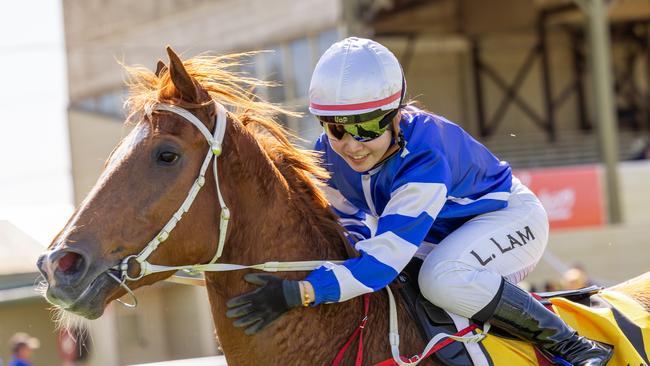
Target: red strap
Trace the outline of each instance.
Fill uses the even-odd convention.
[[[421,359],[424,359],[453,342],[454,340],[450,338],[446,338],[446,339],[436,344],[423,358],[422,355],[415,355],[410,358],[405,357],[401,355],[401,360],[405,362],[414,362]],[[477,328],[477,325],[471,325],[454,334],[454,336],[463,336]],[[375,366],[398,366],[398,365],[393,358],[390,358],[374,365]],[[540,354],[536,349],[537,360],[540,365],[550,365],[549,361]],[[532,296],[538,300],[543,299],[535,293],[531,293]],[[553,312],[552,306],[550,305],[546,307]]]
[[[361,366],[363,358],[363,331],[367,323],[369,310],[369,305],[370,295],[368,294],[363,295],[364,307],[364,315],[359,325],[353,332],[347,341],[337,354],[331,366],[339,366],[348,348],[354,340],[358,337],[359,339],[358,344],[358,348],[356,357],[355,366]]]
[[[548,358],[541,354],[541,353],[536,347],[534,348],[537,361],[537,365],[542,366],[552,366],[556,364],[554,363],[552,363]]]
[[[532,297],[541,302],[544,299],[536,293],[532,292],[530,293]],[[549,303],[545,305],[546,308],[552,312],[555,312],[554,308],[553,310],[553,305],[550,303]]]
[[[364,307],[364,315],[358,327],[353,332],[349,338],[337,354],[331,366],[339,366],[341,363],[346,351],[357,337],[359,338],[357,350],[357,354],[355,360],[355,366],[361,366],[363,358],[363,331],[367,324],[368,319],[370,294],[363,295]],[[410,357],[412,358],[401,357],[402,361],[409,362],[413,362],[420,359],[424,359],[453,342],[454,340],[450,338],[446,338],[435,345],[427,354],[423,356],[420,354]],[[474,325],[471,325],[454,334],[454,336],[463,336],[473,331],[478,326]],[[377,366],[398,366],[394,359],[391,358],[374,365]]]
[[[402,356],[401,360],[405,362],[414,362],[418,360],[424,359],[453,342],[454,340],[450,338],[446,338],[445,340],[441,341],[434,346],[426,355],[422,356],[421,354],[415,355],[409,358]],[[477,328],[477,325],[471,325],[454,334],[454,336],[463,336]],[[374,365],[375,366],[398,366],[398,365],[393,358],[390,358]]]
[[[357,110],[374,108],[378,108],[395,101],[401,97],[402,91],[401,89],[395,93],[385,98],[379,100],[361,103],[351,104],[327,105],[318,104],[313,102],[310,103],[310,107],[315,109],[333,111],[352,111]]]

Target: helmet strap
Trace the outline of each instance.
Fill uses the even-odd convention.
[[[403,133],[400,128],[399,123],[401,119],[401,114],[399,114],[400,118],[392,122],[391,131],[393,136],[391,139],[391,144],[390,146],[378,162],[369,170],[371,170],[380,165],[398,152],[403,149],[406,144]]]

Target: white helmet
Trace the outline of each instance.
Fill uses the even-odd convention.
[[[350,37],[333,44],[321,57],[316,66],[312,76],[309,92],[310,112],[320,118],[340,123],[356,123],[373,118],[399,107],[404,94],[405,84],[401,67],[397,59],[392,52],[382,45],[372,40],[354,37]]]

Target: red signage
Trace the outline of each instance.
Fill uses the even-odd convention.
[[[555,168],[545,168],[515,171],[514,175],[518,178],[536,194],[547,211],[551,229],[566,228],[573,228],[593,226],[602,226],[605,222],[601,178],[601,169],[593,164],[588,166],[578,166]]]

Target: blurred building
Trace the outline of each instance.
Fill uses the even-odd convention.
[[[9,347],[9,339],[15,332],[26,332],[40,339],[40,348],[34,352],[33,362],[38,365],[47,365],[58,358],[57,335],[54,324],[51,320],[52,315],[49,310],[49,305],[35,289],[39,279],[35,264],[38,257],[45,248],[35,240],[8,221],[0,220],[0,313],[2,320],[0,327],[0,360],[8,361],[11,355]]]
[[[167,43],[187,57],[204,52],[224,53],[265,49],[276,52],[258,54],[244,70],[258,78],[282,82],[283,87],[257,91],[264,97],[298,111],[307,112],[307,89],[315,62],[331,43],[348,35],[371,36],[388,46],[402,62],[408,85],[408,96],[422,102],[428,109],[457,122],[516,168],[527,168],[597,163],[600,159],[593,112],[594,108],[582,11],[573,1],[553,0],[273,0],[205,0],[81,1],[63,0],[68,65],[70,145],[76,203],[80,202],[95,182],[111,149],[126,133],[122,104],[125,94],[122,71],[117,61],[148,66],[153,69],[158,59],[167,60],[164,48]],[[95,327],[99,335],[88,365],[119,365],[216,354],[206,298],[201,290],[172,284],[162,284],[138,291],[141,305],[134,311],[113,305]],[[582,261],[589,271],[618,281],[640,272],[649,258],[638,255],[630,260],[629,253],[646,253],[650,203],[643,193],[649,179],[646,161],[621,167],[621,175],[625,224],[617,226],[604,225],[552,233],[550,246],[555,254]],[[632,141],[650,129],[650,57],[650,5],[646,0],[611,1],[610,14],[620,153],[623,159],[632,155]],[[307,140],[313,140],[321,129],[310,116],[283,121]],[[553,271],[541,265],[541,274]]]

